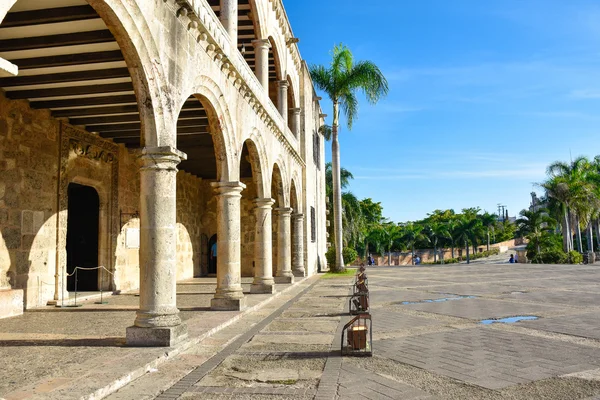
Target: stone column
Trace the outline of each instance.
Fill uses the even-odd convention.
[[[255,74],[260,82],[264,89],[268,92],[269,88],[269,50],[271,46],[269,39],[258,39],[251,42],[255,50]]]
[[[276,283],[293,283],[293,278],[294,276],[291,269],[291,233],[290,220],[292,211],[292,208],[277,208],[276,210],[278,218],[278,237],[277,246],[278,265]]]
[[[278,83],[279,92],[278,90],[278,109],[283,118],[285,126],[287,126],[288,122],[288,88],[289,84],[287,80],[280,80]]]
[[[140,248],[139,252],[140,272],[140,284],[139,309],[133,326],[127,329],[127,344],[134,346],[171,346],[187,336],[187,329],[181,321],[176,304],[176,184],[177,164],[186,158],[185,154],[171,147],[145,148],[141,151],[140,186]]]
[[[301,125],[300,120],[301,108],[292,108],[289,110],[291,114],[291,130],[295,137],[298,139],[300,138],[300,133]]]
[[[295,277],[305,277],[304,256],[304,234],[303,236],[304,228],[304,214],[297,214],[292,214],[292,227],[293,231],[292,240],[292,270]]]
[[[233,47],[237,49],[238,29],[238,0],[220,0],[220,19],[230,38],[231,43]]]
[[[251,293],[274,293],[275,289],[273,276],[272,261],[272,207],[274,200],[270,198],[254,199],[256,218],[254,257],[255,259],[255,274],[253,283],[251,289]]]
[[[242,310],[246,304],[246,300],[243,294],[241,283],[241,250],[240,207],[241,193],[245,186],[242,182],[215,182],[211,184],[215,189],[217,200],[217,287],[215,295],[211,302],[211,309],[216,310]]]

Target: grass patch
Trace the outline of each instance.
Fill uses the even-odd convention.
[[[331,271],[324,274],[323,278],[349,277],[353,276],[357,273],[357,268],[347,268],[342,272],[333,272]]]

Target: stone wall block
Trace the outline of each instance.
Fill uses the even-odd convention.
[[[33,227],[33,211],[25,210],[23,210],[21,214],[21,231],[22,235],[26,235],[35,233],[34,232]]]
[[[2,229],[2,234],[7,249],[19,249],[21,246],[21,232],[20,228],[10,227],[6,227]]]

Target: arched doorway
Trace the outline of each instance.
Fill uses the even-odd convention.
[[[99,226],[99,197],[97,192],[93,187],[72,183],[68,186],[68,213],[66,246],[67,254],[67,277],[67,291],[73,291],[98,291],[98,268]]]

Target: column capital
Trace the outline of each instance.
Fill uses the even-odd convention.
[[[281,216],[291,216],[292,212],[293,212],[293,208],[289,207],[278,207],[280,208],[275,208],[274,211],[275,211]]]
[[[271,48],[271,42],[267,39],[256,39],[252,41],[251,42],[251,43],[254,48],[258,48],[267,49]]]
[[[169,146],[165,146],[161,147],[143,147],[139,155],[142,165],[142,169],[157,169],[176,170],[176,166],[182,161],[187,159],[187,155],[173,147]]]
[[[212,182],[211,185],[214,189],[217,195],[232,196],[241,196],[241,192],[246,188],[246,185],[239,181],[232,181],[230,182]]]
[[[254,200],[253,201],[257,209],[258,208],[271,209],[273,205],[275,202],[275,200],[271,198],[258,198]]]
[[[299,116],[301,114],[302,108],[298,107],[294,108],[290,108],[289,111],[295,116]]]
[[[286,80],[278,80],[277,83],[279,87],[279,88],[286,89],[289,87],[289,82]]]
[[[293,213],[292,212],[291,217],[294,219],[299,221],[304,219],[304,214],[300,213]]]

